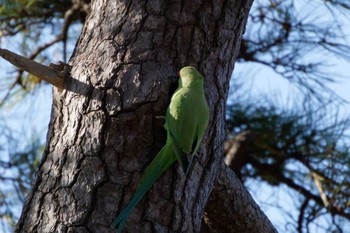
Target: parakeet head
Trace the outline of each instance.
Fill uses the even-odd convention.
[[[182,68],[179,73],[180,75],[180,81],[182,85],[183,86],[187,86],[191,84],[193,82],[202,81],[203,83],[203,77],[198,71],[195,67],[191,66],[187,66],[183,68]]]

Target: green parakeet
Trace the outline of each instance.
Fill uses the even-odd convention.
[[[165,127],[167,131],[167,139],[166,143],[151,163],[145,170],[143,174],[138,188],[136,192],[128,205],[117,217],[112,224],[112,228],[117,228],[117,232],[121,233],[124,226],[130,214],[146,193],[149,190],[164,171],[178,159],[186,175],[193,158],[199,147],[208,124],[209,115],[209,111],[204,92],[204,82],[203,77],[193,66],[188,66],[180,69],[180,77],[177,89],[173,95],[169,106],[166,113],[165,123]]]

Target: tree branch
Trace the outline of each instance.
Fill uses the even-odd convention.
[[[204,223],[210,226],[208,228],[204,227],[202,233],[207,232],[229,232],[233,233],[235,232],[244,233],[259,232],[264,233],[277,232],[277,231],[269,220],[253,199],[247,190],[231,169],[221,162],[221,166],[218,179],[209,199],[205,210],[206,215]],[[250,221],[254,218],[254,222]],[[248,219],[247,216],[251,216]]]
[[[61,70],[46,66],[27,58],[14,53],[8,50],[4,49],[0,49],[0,56],[11,63],[19,68],[28,72],[38,77],[39,78],[44,80],[50,83],[56,87],[60,89],[64,89],[64,79],[65,75]]]
[[[276,172],[269,172],[269,175],[273,176],[276,179],[285,184],[290,188],[291,188],[305,196],[305,197],[313,200],[318,205],[322,207],[326,207],[331,214],[336,214],[344,217],[345,218],[350,219],[350,214],[337,208],[337,207],[331,205],[325,206],[324,203],[323,199],[321,197],[314,194],[313,193],[302,186],[296,183],[291,179],[285,176],[280,172],[279,171],[275,171]],[[266,164],[261,163],[256,160],[250,158],[249,162],[252,166],[261,171],[274,171],[274,167],[273,163],[272,165]]]

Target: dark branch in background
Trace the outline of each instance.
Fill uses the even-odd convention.
[[[266,107],[253,100],[252,104],[237,102],[227,107],[227,127],[229,141],[225,150],[227,156],[226,161],[235,161],[230,158],[243,158],[243,163],[234,169],[244,182],[249,179],[255,179],[264,181],[273,186],[279,186],[283,184],[301,195],[306,202],[300,203],[299,210],[299,216],[295,219],[297,232],[303,232],[300,228],[304,230],[320,216],[322,211],[340,224],[341,218],[350,221],[350,214],[347,201],[350,197],[350,159],[349,155],[350,147],[341,143],[340,139],[347,139],[346,132],[350,124],[350,119],[339,120],[336,114],[330,119],[331,112],[325,105],[321,108],[313,107],[300,111],[296,108],[291,111],[279,110],[272,106]],[[249,131],[255,137],[245,137]],[[307,181],[305,177],[311,177]],[[230,163],[226,164],[232,167]]]
[[[325,66],[330,65],[328,56],[341,57],[350,61],[350,46],[346,44],[341,30],[337,25],[337,17],[334,17],[328,25],[315,20],[311,20],[307,17],[301,18],[299,16],[303,9],[296,9],[293,0],[275,0],[273,1],[256,1],[250,14],[250,18],[247,26],[247,30],[242,41],[239,57],[239,62],[254,62],[272,68],[276,73],[290,81],[297,84],[304,93],[312,97],[316,97],[321,103],[324,99],[324,92],[340,98],[326,85],[336,80],[336,75],[332,75],[325,71]],[[350,10],[349,4],[339,0],[315,2],[312,4],[327,4],[329,11],[334,12],[334,7],[338,10]],[[314,55],[318,53],[318,58]]]
[[[298,220],[298,224],[297,229],[298,233],[302,233],[303,231],[303,222],[305,218],[305,211],[309,203],[309,197],[306,197],[301,206],[300,205],[300,210]]]
[[[8,154],[10,159],[9,161],[4,160],[0,161],[1,182],[0,195],[0,217],[2,221],[0,228],[7,229],[9,228],[4,228],[4,221],[8,222],[11,225],[15,224],[16,216],[13,212],[23,204],[26,196],[30,190],[36,169],[40,159],[43,147],[38,139],[35,135],[31,135],[27,138],[22,138],[22,140],[14,141],[11,135],[11,132],[6,132],[7,127],[2,120],[0,129],[2,129],[1,135],[2,142],[5,139],[8,149],[0,148],[0,155]],[[23,147],[23,141],[29,142]],[[19,153],[18,144],[22,148]],[[10,168],[12,172],[7,172]],[[3,172],[7,173],[6,177]]]
[[[76,15],[81,12],[85,13],[83,18],[82,21],[84,21],[86,16],[90,10],[90,0],[89,1],[77,0],[72,0],[72,5],[64,14],[64,21],[61,32],[61,36],[63,41],[63,58],[65,63],[67,60],[67,43],[68,31],[69,27],[75,19]]]
[[[267,174],[272,178],[280,183],[284,183],[284,184],[305,196],[307,198],[311,199],[316,202],[319,206],[323,206],[332,214],[340,215],[341,216],[346,218],[350,221],[350,213],[347,213],[346,210],[338,209],[325,203],[323,199],[326,198],[324,192],[320,192],[320,196],[314,194],[310,191],[305,188],[301,185],[296,184],[292,179],[286,177],[280,172],[275,170],[276,166],[273,165],[275,164],[269,165],[260,163],[256,160],[249,160],[249,164],[253,165],[253,167],[260,171],[265,172],[267,173],[265,174],[260,174],[263,176]]]

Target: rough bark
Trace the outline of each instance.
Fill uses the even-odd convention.
[[[128,202],[137,187],[141,173],[161,147],[165,140],[165,133],[162,127],[163,123],[157,116],[164,115],[169,99],[169,88],[171,81],[177,70],[186,65],[195,65],[205,76],[205,90],[210,109],[210,123],[197,158],[186,178],[177,163],[165,174],[144,199],[130,217],[126,228],[127,232],[199,232],[204,208],[218,174],[223,153],[225,106],[230,78],[252,1],[239,0],[149,1],[132,1],[92,0],[91,12],[85,23],[75,51],[71,60],[71,79],[65,81],[65,91],[53,91],[54,100],[46,147],[33,189],[28,198],[15,232],[113,232],[110,225],[115,216]]]

